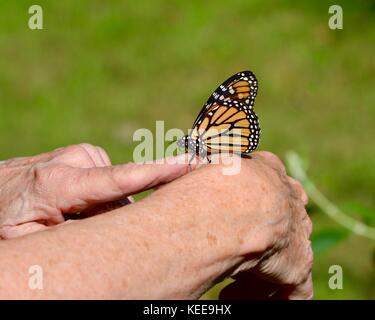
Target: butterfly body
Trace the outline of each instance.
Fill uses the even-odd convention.
[[[187,135],[180,139],[177,143],[177,145],[182,148],[186,151],[192,154],[197,155],[202,158],[206,158],[207,157],[207,153],[204,146],[205,144],[201,137],[196,137],[195,139],[189,135]]]
[[[242,154],[247,154],[253,151],[258,145],[260,136],[260,130],[258,118],[253,109],[255,99],[258,89],[256,76],[250,71],[245,71],[235,74],[218,87],[209,98],[199,114],[193,125],[193,128],[189,134],[177,142],[178,146],[183,148],[188,152],[198,156],[209,160],[209,156],[214,153],[221,153],[225,152]]]

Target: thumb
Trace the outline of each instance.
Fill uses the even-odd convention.
[[[111,201],[144,191],[154,187],[171,181],[185,174],[189,171],[188,154],[183,154],[176,157],[167,158],[156,162],[142,164],[132,163],[114,166],[87,168],[80,168],[68,167],[59,174],[54,176],[55,180],[54,184],[56,188],[55,192],[57,201],[56,206],[65,213],[74,212],[84,209],[94,204]]]
[[[28,222],[19,225],[11,226],[4,226],[0,228],[0,239],[9,239],[18,237],[31,233],[44,230],[48,228],[47,226],[41,223],[35,222]]]

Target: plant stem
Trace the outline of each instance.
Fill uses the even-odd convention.
[[[304,186],[305,190],[309,196],[320,209],[332,219],[349,230],[358,235],[366,237],[375,240],[375,228],[369,226],[355,219],[341,211],[338,207],[324,196],[309,178],[304,170],[300,156],[295,151],[289,151],[286,155],[286,160],[288,168],[292,176],[301,182]]]

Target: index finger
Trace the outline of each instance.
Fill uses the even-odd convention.
[[[188,155],[181,155],[174,158],[173,162],[165,159],[164,163],[131,164],[103,167],[85,168],[65,167],[52,173],[54,180],[48,179],[49,184],[48,189],[53,194],[59,195],[57,207],[65,213],[85,209],[91,205],[94,204],[116,200],[154,187],[171,181],[187,173],[190,165],[184,160]]]

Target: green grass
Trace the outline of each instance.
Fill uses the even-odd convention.
[[[375,211],[375,142],[375,89],[375,1],[335,1],[344,8],[344,30],[334,32],[327,27],[329,1],[250,1],[246,0],[173,2],[169,1],[38,1],[44,10],[44,31],[32,31],[27,28],[28,8],[34,1],[0,1],[0,159],[39,153],[68,144],[87,142],[104,146],[115,163],[130,162],[134,145],[132,138],[133,131],[141,127],[154,130],[155,120],[166,120],[166,129],[177,127],[187,130],[208,96],[218,84],[232,74],[243,69],[252,69],[259,79],[260,88],[256,106],[263,130],[260,149],[272,151],[283,157],[286,151],[293,149],[310,161],[309,175],[323,192],[338,205],[353,200]],[[329,251],[316,257],[314,272],[316,298],[374,298],[374,242],[351,235]],[[327,287],[329,264],[341,264],[344,269],[344,290],[334,292]],[[310,211],[317,231],[324,226],[337,226],[312,206]],[[213,297],[217,294],[214,289],[207,297]]]

